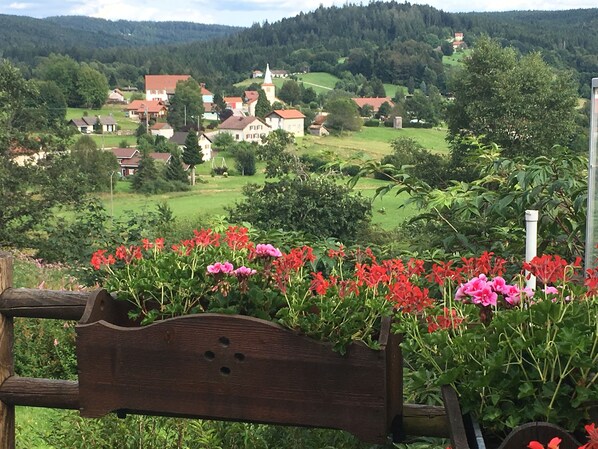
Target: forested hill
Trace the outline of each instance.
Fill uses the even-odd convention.
[[[59,17],[42,20],[0,15],[0,53],[24,66],[33,67],[50,52],[66,54],[79,61],[98,61],[107,77],[115,72],[118,80],[130,84],[140,84],[147,73],[190,73],[197,79],[205,80],[213,87],[223,86],[246,78],[251,69],[269,66],[290,71],[325,71],[339,75],[347,71],[391,83],[431,83],[443,88],[446,76],[438,46],[446,45],[455,32],[463,32],[470,47],[480,35],[485,34],[500,40],[503,45],[512,45],[523,52],[540,51],[550,64],[575,70],[582,86],[587,85],[590,78],[598,74],[598,34],[591,31],[598,29],[598,9],[540,12],[519,11],[500,13],[448,13],[426,5],[377,1],[366,5],[346,4],[342,6],[324,7],[273,23],[256,24],[249,28],[242,29],[186,23],[109,21],[77,17]],[[188,42],[200,37],[216,37],[208,41]]]
[[[138,22],[124,20],[114,21],[78,16],[64,16],[41,19],[19,16],[0,14],[0,55],[25,62],[32,56],[44,56],[52,52],[67,54],[85,54],[91,49],[118,47],[130,47],[191,42],[223,37],[238,31],[242,28],[222,25],[210,25],[185,22],[152,22],[148,21]]]

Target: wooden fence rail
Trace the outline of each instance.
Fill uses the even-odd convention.
[[[13,357],[13,317],[70,320],[81,320],[91,293],[81,292],[12,288],[13,263],[11,254],[0,252],[0,449],[15,449],[15,426],[14,405],[78,410],[80,408],[79,383],[75,381],[32,378],[15,376]],[[403,404],[402,432],[407,435],[451,438],[454,449],[470,449],[462,434],[462,425],[459,421],[459,411],[455,396],[443,389],[446,407],[411,404]]]

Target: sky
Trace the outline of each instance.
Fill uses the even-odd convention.
[[[139,21],[180,21],[241,26],[250,26],[254,23],[272,22],[316,9],[319,5],[328,6],[345,4],[345,0],[246,0],[242,1],[228,0],[171,0],[167,2],[159,0],[0,0],[0,14],[20,15],[40,18],[63,15],[80,15],[113,20],[121,19]],[[449,12],[528,10],[559,10],[596,7],[596,0],[503,0],[499,2],[492,0],[479,0],[475,2],[468,0],[431,0],[427,2],[411,1],[411,3],[422,3]]]

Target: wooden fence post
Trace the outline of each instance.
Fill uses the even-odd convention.
[[[13,353],[13,318],[0,314],[0,385],[9,377],[14,374]],[[15,422],[14,405],[7,405],[0,401],[0,449],[15,449]],[[12,286],[13,276],[13,259],[11,253],[0,252],[0,294]]]

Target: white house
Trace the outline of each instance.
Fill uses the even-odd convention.
[[[151,135],[156,136],[160,135],[168,139],[172,137],[174,133],[174,129],[168,123],[162,122],[158,122],[150,127],[150,131]]]
[[[278,129],[282,129],[296,136],[304,136],[304,126],[305,116],[299,111],[295,109],[287,109],[285,110],[275,110],[265,116],[265,121],[273,130]]]
[[[271,127],[257,117],[251,116],[231,116],[218,127],[219,132],[226,132],[232,135],[235,141],[242,141],[262,143],[262,138],[271,132]]]

